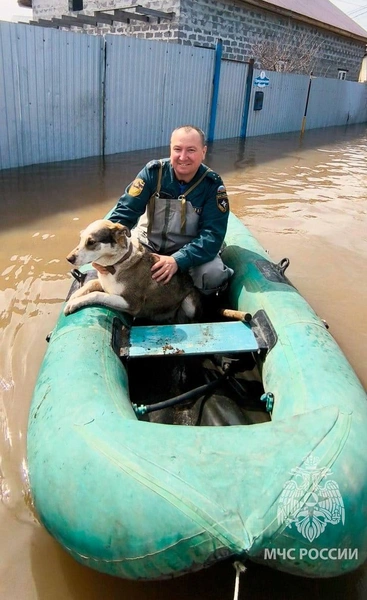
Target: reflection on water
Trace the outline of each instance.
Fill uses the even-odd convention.
[[[46,348],[45,338],[53,326],[70,283],[69,268],[64,258],[77,241],[80,229],[106,213],[146,161],[167,155],[166,147],[108,157],[104,161],[95,158],[0,172],[1,214],[1,243],[0,247],[2,352],[0,356],[0,524],[0,597],[30,600],[125,598],[131,600],[200,599],[221,600],[232,597],[235,572],[230,564],[224,563],[203,572],[167,582],[140,583],[120,581],[86,569],[70,559],[37,523],[31,509],[28,492],[25,453],[28,408],[40,364]],[[367,248],[367,135],[365,126],[310,131],[301,140],[298,134],[286,134],[241,140],[225,140],[210,145],[206,162],[221,174],[228,188],[232,209],[250,228],[276,262],[286,256],[292,260],[287,275],[319,314],[329,322],[330,329],[355,369],[363,384],[367,388],[366,359],[367,325],[365,314],[367,283],[365,263]],[[315,581],[292,577],[253,565],[243,577],[240,598],[309,598],[310,594],[325,598],[365,598],[367,594],[367,568],[331,581]]]

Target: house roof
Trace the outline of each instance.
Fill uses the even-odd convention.
[[[283,10],[289,12],[304,16],[311,20],[316,21],[360,37],[367,39],[367,32],[352,19],[328,0],[264,0],[256,3],[265,5],[268,4]]]

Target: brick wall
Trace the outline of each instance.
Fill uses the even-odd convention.
[[[310,41],[317,36],[319,47],[313,69],[314,76],[338,77],[338,69],[348,70],[347,79],[357,82],[365,49],[365,44],[301,22],[247,4],[238,0],[217,1],[209,0],[138,0],[141,5],[166,12],[176,12],[172,21],[154,19],[148,24],[137,21],[127,24],[117,24],[113,27],[103,26],[97,28],[85,27],[90,33],[104,33],[109,32],[203,47],[214,48],[218,37],[223,41],[223,58],[239,61],[246,61],[250,58],[255,58],[255,67],[263,67],[254,53],[253,46],[256,41],[266,38],[273,39],[278,36],[291,38],[296,46],[302,36],[309,34]],[[33,10],[34,18],[50,18],[64,14],[71,14],[68,9],[69,0],[33,0]],[[106,10],[116,8],[127,8],[132,5],[130,0],[84,0],[84,14],[92,14],[96,10]]]
[[[50,19],[54,17],[61,17],[62,14],[68,14],[68,0],[32,0],[33,18],[36,19],[42,18],[46,19]]]

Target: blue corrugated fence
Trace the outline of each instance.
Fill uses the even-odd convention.
[[[252,82],[248,75],[248,64],[222,60],[219,78],[215,81],[215,50],[113,35],[95,36],[0,21],[0,169],[144,149],[168,144],[170,132],[179,124],[194,123],[207,132],[210,124],[213,139],[261,135],[301,130],[309,81],[308,76],[271,72],[254,71]],[[367,84],[319,78],[313,80],[307,113],[307,128],[367,122]],[[257,82],[268,81],[262,89],[264,93],[262,110],[253,110]]]

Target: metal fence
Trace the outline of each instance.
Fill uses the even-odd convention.
[[[243,117],[246,80],[248,65],[244,63],[223,60],[221,65],[217,111],[214,134],[216,139],[239,137],[240,135]]]
[[[306,113],[306,129],[356,124],[367,122],[367,85],[355,82],[326,78],[313,78],[308,76],[276,72],[266,72],[270,83],[264,88],[252,86],[247,132],[247,136],[254,136],[272,133],[280,133],[301,130],[303,119]],[[260,89],[264,90],[263,109],[259,111],[253,110],[255,92]],[[253,82],[260,77],[261,72],[255,69]],[[307,105],[307,96],[309,86],[310,90],[309,101]]]
[[[102,107],[101,85],[103,68],[103,38],[79,35],[71,35],[67,32],[4,22],[0,22],[0,169],[31,164],[73,159],[100,154],[102,149],[101,127]]]
[[[0,169],[150,148],[167,144],[171,130],[180,124],[193,123],[207,131],[215,115],[214,140],[244,135],[251,136],[301,130],[310,78],[306,76],[268,72],[268,84],[262,89],[254,84],[261,73],[255,70],[249,84],[249,64],[221,60],[219,77],[214,77],[216,64],[214,50],[115,35],[93,36],[21,24],[0,22]],[[319,78],[312,80],[307,116],[307,128],[367,122],[367,84]],[[264,95],[262,110],[254,110],[255,93],[261,89]],[[218,85],[215,112],[212,101],[214,83]],[[246,111],[247,131],[242,127]],[[246,84],[251,86],[251,90],[246,93]]]
[[[167,145],[172,129],[181,124],[193,123],[205,130],[208,125],[214,54],[212,50],[126,37],[107,35],[106,40],[105,127],[105,154]]]

